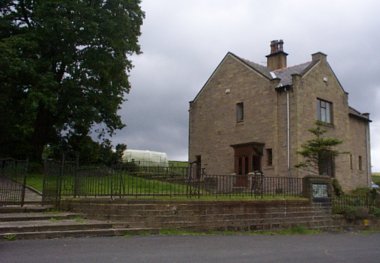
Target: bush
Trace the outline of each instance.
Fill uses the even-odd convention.
[[[353,190],[352,190],[350,195],[357,196],[365,196],[369,194],[371,190],[370,188],[366,187],[360,187],[362,188],[357,188]]]
[[[347,220],[352,221],[360,219],[365,219],[369,217],[369,212],[368,208],[364,207],[360,207],[348,206],[342,210],[344,216]]]
[[[37,162],[30,162],[28,165],[28,173],[32,173],[39,174],[43,173],[44,169],[42,164]]]
[[[375,207],[373,210],[373,215],[378,218],[380,218],[380,208]]]
[[[340,184],[338,180],[334,178],[332,181],[332,185],[334,192],[335,196],[339,196],[338,197],[344,194],[344,193]]]

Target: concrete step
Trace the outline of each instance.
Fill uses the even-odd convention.
[[[81,230],[95,229],[112,228],[113,225],[110,223],[93,220],[83,220],[85,219],[78,220],[74,220],[70,219],[58,220],[54,219],[52,220],[42,220],[24,221],[20,221],[0,222],[0,233],[17,232],[30,232],[53,231]]]
[[[0,240],[5,240],[28,239],[47,239],[56,238],[79,237],[89,237],[112,236],[134,235],[147,234],[158,234],[160,229],[146,228],[106,228],[104,229],[94,229],[76,230],[54,231],[25,232],[14,232],[0,233]]]
[[[36,204],[30,204],[23,206],[0,206],[0,239],[8,240],[19,239],[39,239],[52,238],[75,237],[113,236],[128,235],[135,235],[143,233],[156,234],[160,231],[154,228],[132,228],[126,223],[122,222],[112,223],[114,222],[85,219],[83,215],[79,213],[50,211],[54,208],[51,206],[43,206]]]
[[[0,222],[21,221],[43,220],[56,220],[71,219],[79,217],[83,217],[83,215],[78,213],[64,212],[34,212],[22,213],[18,212],[16,213],[1,213],[0,216]]]
[[[54,209],[54,206],[48,205],[44,206],[33,204],[30,204],[22,206],[10,205],[4,206],[0,206],[0,214],[3,213],[20,213],[39,212],[46,212],[51,210]]]

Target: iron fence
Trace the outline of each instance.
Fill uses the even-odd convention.
[[[25,197],[26,177],[28,165],[28,160],[17,160],[10,158],[6,159],[0,159],[0,203],[5,205],[12,204],[24,206]]]
[[[44,181],[44,200],[58,202],[61,196],[80,197],[134,197],[140,197],[144,196],[149,197],[165,196],[170,197],[181,196],[189,198],[213,196],[218,197],[246,196],[249,198],[262,198],[266,196],[300,196],[302,193],[302,179],[289,177],[266,177],[261,174],[244,176],[230,175],[204,175],[199,178],[194,178],[190,169],[186,167],[148,167],[124,165],[119,165],[114,167],[98,166],[79,167],[78,165],[66,164],[46,164],[46,168],[47,175]]]
[[[268,197],[279,196],[302,196],[302,178],[286,177],[266,177],[261,173],[257,173],[252,175],[206,175],[201,178],[200,182],[200,192],[204,195],[222,195],[249,196],[263,198],[264,196]]]
[[[334,196],[332,199],[332,211],[335,213],[343,213],[348,209],[366,208],[367,210],[371,212],[377,206],[376,201],[377,203],[377,198],[376,194],[366,193],[368,194],[352,195],[346,195],[346,194],[339,196]]]

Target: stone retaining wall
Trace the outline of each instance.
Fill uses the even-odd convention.
[[[96,200],[91,200],[66,200],[62,202],[62,208],[71,211],[84,213],[90,218],[97,219],[115,221],[125,226],[134,227],[140,227],[203,230],[270,230],[283,229],[295,226],[304,226],[308,228],[323,229],[334,228],[334,221],[331,215],[331,206],[328,204],[318,204],[300,200],[294,201],[198,201],[191,202],[163,201],[154,201]]]

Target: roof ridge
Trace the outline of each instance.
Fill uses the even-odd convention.
[[[270,71],[267,67],[257,63],[241,57],[231,52],[228,52],[244,63],[258,72],[262,75],[269,79],[272,79],[272,77],[270,73]]]
[[[273,70],[275,71],[272,71],[276,73],[277,72],[287,71],[286,70],[301,66],[308,65],[313,61],[308,61],[306,62],[305,62],[298,64],[290,66],[285,68]]]

